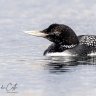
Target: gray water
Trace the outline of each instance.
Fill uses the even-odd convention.
[[[83,58],[79,57],[74,58],[60,57],[46,57],[42,55],[44,51],[51,43],[45,39],[41,38],[34,37],[26,34],[22,31],[29,30],[41,30],[49,26],[50,24],[55,23],[65,24],[69,26],[75,31],[77,35],[88,34],[96,35],[96,0],[0,0],[0,96],[96,96],[96,57],[87,57]],[[16,92],[14,93],[9,93],[4,89],[1,88],[2,85],[6,87],[9,83],[16,84],[17,84]]]

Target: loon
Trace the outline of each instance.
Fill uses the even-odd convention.
[[[51,56],[83,56],[96,55],[96,35],[81,35],[77,36],[75,32],[68,26],[63,24],[51,24],[49,27],[41,31],[25,31],[25,32],[34,36],[42,37],[47,39],[52,42],[54,42],[44,51],[44,55]]]

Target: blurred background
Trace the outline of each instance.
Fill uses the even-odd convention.
[[[44,51],[51,43],[43,38],[39,38],[28,35],[24,33],[24,31],[29,30],[41,30],[47,28],[50,24],[54,23],[58,23],[67,25],[71,27],[76,33],[77,35],[88,34],[96,35],[96,4],[96,0],[0,0],[0,83],[0,87],[3,83],[5,85],[11,82],[11,83],[15,83],[19,84],[18,85],[17,91],[19,92],[13,95],[18,96],[95,96],[96,94],[96,65],[95,67],[96,58],[86,58],[82,60],[75,59],[75,62],[68,62],[69,63],[66,63],[64,58],[49,58],[45,57],[42,55]],[[3,96],[8,96],[11,94],[7,94],[5,90],[0,90],[0,94]],[[67,58],[67,60],[71,61],[72,58]],[[71,63],[72,66],[64,66],[66,65],[70,65],[70,63]]]

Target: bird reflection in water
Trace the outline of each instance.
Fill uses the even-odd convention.
[[[51,73],[55,73],[68,72],[73,71],[70,69],[77,67],[79,65],[96,65],[96,57],[81,57],[83,58],[79,57],[48,57],[47,60],[48,58],[47,67]]]

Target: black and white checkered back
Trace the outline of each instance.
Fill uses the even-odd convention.
[[[86,35],[81,35],[83,36],[78,36],[80,44],[85,44],[89,46],[96,47],[96,36],[94,35],[88,35],[90,36]]]

